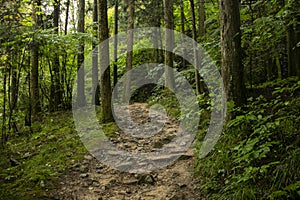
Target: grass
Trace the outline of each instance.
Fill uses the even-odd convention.
[[[8,142],[5,149],[0,155],[0,164],[1,168],[0,173],[0,199],[36,199],[43,198],[44,193],[51,189],[55,183],[56,178],[67,171],[70,166],[82,159],[86,152],[86,151],[77,134],[72,120],[72,116],[71,112],[63,112],[59,113],[55,113],[45,117],[41,123],[35,123],[33,126],[33,134],[24,133],[26,128],[22,129],[19,136],[15,135]],[[10,158],[17,161],[17,164],[11,165]]]

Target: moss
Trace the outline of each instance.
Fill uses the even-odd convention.
[[[34,128],[35,132],[29,135],[20,133],[20,136],[16,136],[10,139],[5,149],[5,153],[1,154],[0,171],[1,182],[0,199],[44,199],[45,187],[48,187],[54,184],[56,178],[62,174],[76,162],[83,159],[83,157],[87,152],[75,130],[72,118],[72,114],[69,111],[64,113],[56,113],[44,117],[43,121],[37,124]],[[11,166],[9,162],[10,157],[18,161],[17,166]]]

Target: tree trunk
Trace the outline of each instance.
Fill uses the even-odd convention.
[[[153,29],[153,33],[152,38],[153,42],[154,60],[155,63],[159,63],[163,62],[163,52],[160,48],[161,44],[161,34],[160,29]],[[161,27],[161,20],[163,12],[161,11],[162,5],[160,0],[154,0],[156,1],[152,1],[151,8],[156,11],[153,13],[151,26],[159,28]]]
[[[95,91],[95,95],[93,97],[92,104],[95,105],[100,105],[100,89],[99,85],[98,68],[99,65],[98,60],[98,50],[97,43],[94,42],[92,48],[93,49],[92,56],[92,75],[93,91]],[[95,39],[96,38],[98,37],[98,25],[96,26],[95,24],[99,23],[98,22],[98,5],[97,1],[99,0],[94,0],[93,7],[93,22],[95,23],[94,25],[93,30]]]
[[[117,73],[118,67],[117,63],[118,59],[118,28],[119,14],[118,10],[119,4],[118,0],[115,0],[115,5],[114,22],[114,32],[115,36],[114,45],[114,57],[113,74],[113,82],[114,86],[116,86],[118,79],[118,71]]]
[[[240,19],[239,0],[219,0],[220,17],[221,31],[221,50],[222,72],[222,76],[228,101],[234,101],[236,106],[240,106],[244,104],[246,100],[245,95],[245,87],[243,77],[243,67],[241,55],[242,55],[241,42]]]
[[[300,2],[296,0],[295,0],[293,8],[294,8],[296,14],[295,15],[295,36],[296,40],[295,45],[295,50],[296,70],[296,74],[299,78],[300,80],[300,16],[299,12],[300,8]]]
[[[203,0],[199,0],[198,21],[198,30],[200,38],[200,41],[202,41],[206,31],[205,30],[205,1]]]
[[[108,21],[107,14],[107,0],[99,0],[98,3],[99,25],[99,31],[100,51],[99,49],[100,65],[101,74],[100,81],[100,94],[101,98],[102,116],[103,123],[105,123],[113,121],[113,117],[111,107],[111,98],[112,94],[111,89],[110,70],[109,63],[109,44],[107,40],[109,37]]]
[[[36,121],[38,119],[38,115],[41,110],[40,104],[39,87],[39,46],[38,41],[35,40],[37,39],[33,39],[33,41],[31,51],[31,70],[30,85],[31,101],[31,113],[33,117],[32,121]],[[42,21],[41,16],[41,1],[39,0],[35,0],[33,6],[33,12],[32,17],[35,24],[35,29],[39,29],[41,25]]]
[[[199,60],[198,59],[196,46],[193,46],[194,60],[195,63],[192,64],[194,64],[195,72],[195,76],[196,94],[199,95],[201,93],[200,88],[200,77],[198,71]],[[190,6],[192,18],[192,35],[194,40],[197,41],[197,33],[196,26],[195,13],[194,4],[194,0],[190,0]]]
[[[297,16],[297,12],[298,12],[300,8],[300,2],[296,0],[292,0],[290,4],[291,7],[289,11],[289,14],[287,18],[287,44],[288,64],[288,75],[291,76],[298,76],[300,79],[300,45],[298,45],[298,44],[300,40],[300,18],[299,13]]]
[[[182,38],[181,38],[183,45],[184,43],[183,38],[185,37],[183,36],[185,33],[185,21],[184,6],[184,0],[181,0],[180,5],[180,12],[181,24],[181,28]],[[183,50],[182,66],[185,70],[186,67],[186,63],[185,58],[186,52],[184,48]]]
[[[288,64],[288,76],[292,76],[296,75],[295,70],[296,72],[295,66],[294,49],[294,32],[293,25],[289,24],[287,27],[287,46]]]
[[[167,49],[173,50],[174,46],[174,31],[173,33],[174,26],[173,7],[173,0],[164,0],[164,12],[165,28],[170,30],[166,30],[165,37],[166,48],[165,53],[165,65],[167,66],[165,70],[165,82],[166,87],[172,91],[174,91],[175,87],[174,75],[173,71],[169,68],[173,68],[173,52],[168,51]]]
[[[67,0],[66,5],[66,14],[65,23],[65,27],[64,34],[67,35],[68,30],[68,26],[69,14],[70,0]]]
[[[129,101],[130,100],[130,96],[131,78],[132,63],[133,57],[133,37],[133,33],[132,29],[134,29],[134,0],[128,0],[128,18],[127,37],[127,47],[126,66],[126,74],[127,74],[126,78],[125,93],[124,98]]]
[[[51,82],[51,95],[50,95],[53,99],[53,101],[50,101],[51,105],[50,106],[51,111],[57,111],[62,99],[62,90],[60,80],[60,64],[59,57],[57,53],[55,53],[52,70],[53,68],[53,82]],[[55,33],[58,35],[59,33],[59,24],[60,4],[60,0],[55,0],[54,3],[54,8],[53,17]]]
[[[84,41],[82,38],[79,42],[78,52],[79,51],[77,58],[78,75],[77,76],[77,102],[76,102],[78,107],[82,107],[86,105],[85,88],[84,83],[85,85],[84,71],[84,67],[81,68],[82,63],[83,65],[84,59]],[[78,8],[79,14],[77,31],[80,33],[84,33],[85,15],[85,0],[80,0],[79,3],[79,10]]]
[[[3,104],[2,121],[2,145],[4,148],[4,144],[5,145],[7,141],[6,126],[6,92],[7,94],[6,89],[6,82],[7,80],[6,67],[4,67],[3,74],[4,74],[3,79]]]

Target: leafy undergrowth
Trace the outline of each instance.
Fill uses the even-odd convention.
[[[86,152],[85,148],[81,142],[79,137],[75,130],[71,112],[63,112],[59,113],[55,113],[45,117],[41,123],[35,123],[32,128],[34,133],[26,133],[25,129],[21,131],[20,135],[12,138],[8,142],[4,151],[0,154],[1,158],[0,159],[0,199],[43,199],[44,192],[46,192],[54,186],[56,178],[61,174],[67,172],[68,168],[78,161],[82,159]]]
[[[205,158],[197,161],[196,172],[201,178],[204,183],[199,186],[199,190],[209,199],[299,199],[300,195],[300,119],[299,111],[300,103],[300,81],[293,78],[286,80],[274,82],[256,88],[267,88],[268,93],[267,97],[261,95],[254,99],[250,97],[247,104],[244,108],[239,108],[232,111],[237,116],[227,123],[224,131],[213,151]]]

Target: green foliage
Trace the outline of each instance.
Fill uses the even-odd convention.
[[[24,135],[12,138],[9,141],[5,150],[1,155],[0,169],[0,182],[1,186],[0,193],[0,199],[29,199],[33,196],[42,197],[46,186],[51,189],[58,177],[77,162],[82,159],[86,152],[86,151],[77,134],[74,127],[70,112],[66,112],[64,113],[57,113],[44,117],[43,123],[37,123],[33,125],[34,134],[30,135]],[[10,165],[9,158],[16,160],[18,164]]]
[[[156,104],[158,104],[162,105],[165,109],[168,116],[178,119],[181,117],[181,113],[179,103],[174,94],[170,91],[166,89],[157,88],[156,94],[155,94],[148,100],[149,106]]]
[[[208,197],[212,199],[296,199],[300,194],[300,187],[299,183],[300,173],[300,162],[299,158],[300,154],[299,126],[300,120],[299,114],[300,98],[299,94],[300,90],[300,84],[296,81],[285,81],[285,85],[291,85],[285,89],[293,92],[288,96],[277,87],[284,81],[280,81],[271,83],[276,88],[273,93],[274,97],[270,100],[260,95],[257,99],[250,98],[248,103],[244,109],[238,108],[233,111],[236,117],[227,123],[224,132],[214,150],[205,158],[198,161],[196,170],[199,175],[204,178],[204,184],[199,188]]]

